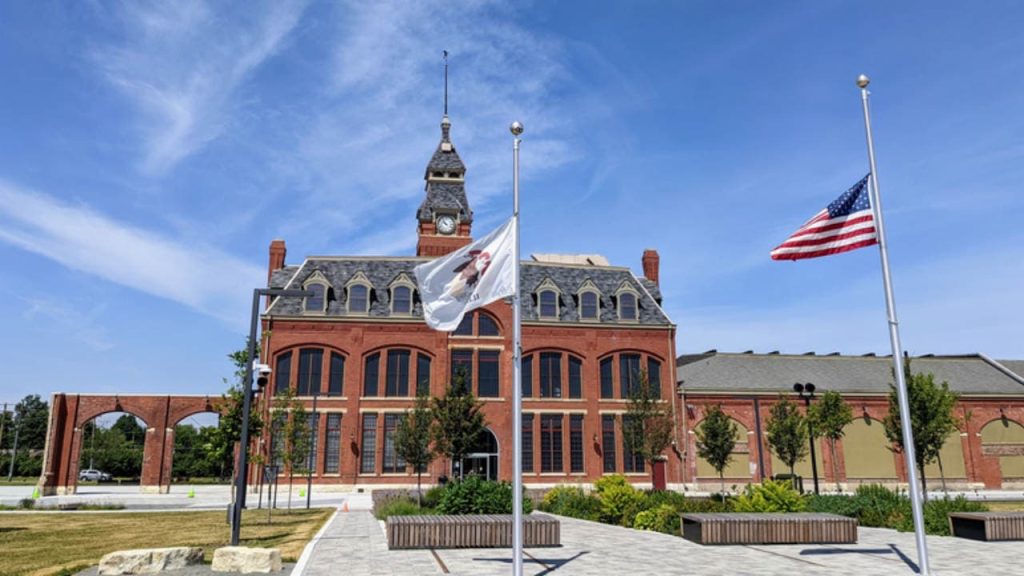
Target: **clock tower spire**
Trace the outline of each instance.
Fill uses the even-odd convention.
[[[470,235],[473,215],[467,200],[465,190],[465,167],[450,138],[451,123],[447,114],[448,103],[447,90],[447,51],[445,51],[445,86],[444,115],[441,122],[441,140],[426,168],[425,175],[425,197],[417,212],[418,230],[417,256],[442,256],[470,243],[472,239]]]

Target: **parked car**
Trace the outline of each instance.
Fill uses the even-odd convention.
[[[100,482],[111,481],[113,477],[109,474],[95,469],[88,469],[80,471],[79,478],[80,481],[95,481]]]

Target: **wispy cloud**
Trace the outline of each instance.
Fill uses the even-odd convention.
[[[328,77],[316,109],[295,148],[278,167],[302,185],[303,199],[292,207],[304,215],[327,222],[336,238],[347,238],[365,231],[364,225],[401,205],[408,215],[410,206],[423,191],[422,172],[439,139],[443,88],[442,49],[450,52],[450,112],[453,141],[469,167],[467,186],[475,212],[487,213],[492,199],[509,190],[511,180],[509,123],[514,119],[526,123],[528,144],[524,147],[523,162],[530,166],[527,180],[578,160],[582,150],[574,144],[587,121],[610,110],[581,90],[571,89],[578,80],[567,63],[575,48],[564,41],[526,27],[516,9],[495,1],[431,1],[417,2],[343,2],[336,8]],[[290,239],[321,228],[303,222],[283,231]],[[321,243],[332,240],[320,234]]]
[[[52,332],[59,332],[87,346],[93,350],[102,352],[113,349],[115,345],[107,330],[98,319],[104,311],[104,305],[79,306],[71,305],[64,301],[47,298],[20,298],[28,306],[22,317],[36,325],[45,323]]]
[[[236,14],[224,14],[218,4],[194,0],[119,4],[112,10],[124,29],[117,44],[97,46],[90,56],[108,80],[122,92],[139,112],[138,128],[143,138],[142,170],[151,174],[164,172],[220,135],[230,123],[235,104],[232,97],[253,71],[277,51],[303,14],[304,1],[249,2]]]
[[[165,236],[114,220],[85,206],[72,205],[40,193],[24,189],[0,180],[0,240],[51,259],[69,268],[92,274],[113,282],[180,303],[235,326],[242,326],[246,317],[246,291],[265,282],[264,270],[209,247],[197,244],[187,244]]]

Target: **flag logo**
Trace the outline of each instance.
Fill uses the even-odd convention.
[[[481,239],[446,256],[416,266],[414,270],[423,307],[424,319],[431,328],[450,332],[459,326],[465,313],[500,299],[514,294],[514,219],[509,219],[505,224]]]
[[[787,239],[770,253],[773,260],[793,260],[813,258],[839,253],[877,244],[877,232],[870,200],[869,187],[870,173],[805,223]]]

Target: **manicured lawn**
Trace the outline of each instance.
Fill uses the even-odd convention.
[[[73,574],[76,570],[97,564],[104,554],[123,549],[180,546],[196,546],[205,548],[206,562],[212,561],[213,549],[228,544],[231,535],[224,510],[199,512],[81,513],[0,513],[0,575],[30,575]],[[248,510],[244,512],[241,536],[241,545],[280,548],[284,560],[296,561],[306,544],[331,514],[332,509],[314,509],[291,512],[275,511],[272,524],[266,524],[266,510]]]

